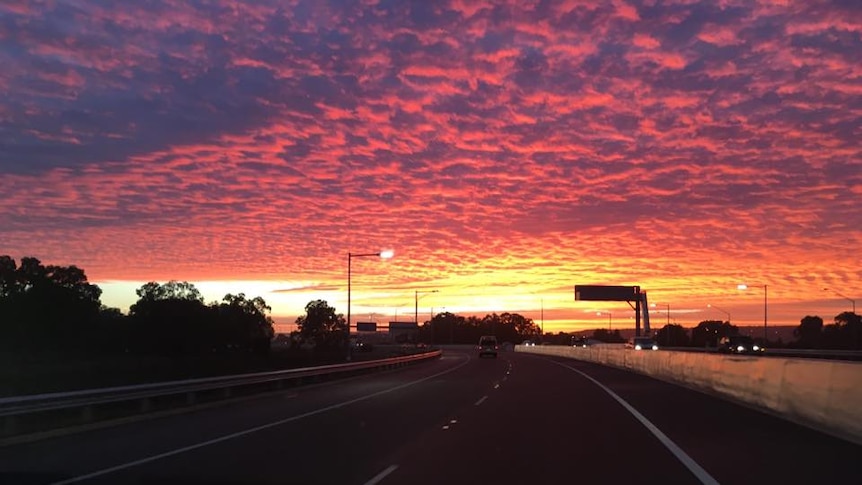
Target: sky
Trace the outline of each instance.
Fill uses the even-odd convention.
[[[441,310],[465,315],[516,311],[543,324],[545,331],[633,327],[633,313],[625,303],[574,301],[576,284],[639,285],[656,304],[652,318],[692,326],[704,319],[728,319],[739,325],[763,325],[765,289],[769,324],[797,324],[804,315],[821,315],[827,323],[862,297],[862,9],[858,1],[625,1],[143,0],[131,2],[3,0],[0,11],[0,254],[37,257],[45,264],[79,265],[103,290],[102,303],[127,310],[145,281],[190,280],[212,302],[231,292],[264,297],[281,329],[288,329],[310,300],[323,299],[346,315],[348,254],[394,250],[395,258],[351,258],[351,309],[354,320],[412,320],[418,298],[420,322]]]

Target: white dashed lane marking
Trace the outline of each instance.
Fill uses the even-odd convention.
[[[399,467],[396,465],[391,465],[367,481],[364,485],[375,485],[383,480],[387,476],[396,470]]]

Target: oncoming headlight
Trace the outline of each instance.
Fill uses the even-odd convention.
[[[642,349],[641,345],[637,344],[639,345],[635,345],[635,350],[640,350]]]
[[[753,348],[754,351],[759,351],[760,349],[760,347],[756,345],[754,345]]]
[[[658,345],[654,344],[652,347],[652,350],[657,350],[659,349]]]
[[[741,352],[745,350],[744,346],[740,345],[737,347],[737,351]]]

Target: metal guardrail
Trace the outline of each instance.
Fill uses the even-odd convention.
[[[0,416],[3,422],[1,435],[16,435],[18,420],[31,414],[80,409],[83,421],[93,421],[93,407],[113,403],[140,401],[139,413],[151,411],[153,400],[161,397],[185,395],[187,405],[194,405],[200,392],[221,390],[223,398],[231,397],[233,390],[243,387],[273,383],[276,389],[282,389],[287,382],[300,382],[304,379],[316,378],[355,373],[375,369],[392,368],[427,359],[438,358],[442,353],[441,349],[418,354],[369,361],[255,373],[116,387],[0,398]]]

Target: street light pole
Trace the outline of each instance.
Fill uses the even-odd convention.
[[[769,339],[766,334],[766,285],[763,285],[763,346],[765,347]]]
[[[844,295],[833,289],[828,288],[824,287],[823,290],[826,291],[830,291],[843,298],[851,302],[853,314],[856,314],[856,311],[855,300],[848,297]]]
[[[607,313],[609,318],[609,332],[611,332],[612,324],[612,312],[608,311]],[[597,316],[601,316],[602,314],[602,312],[597,312],[596,314]]]
[[[727,316],[727,321],[729,325],[731,321],[731,316],[729,312],[723,309],[711,304],[706,305],[710,308],[713,308],[722,312],[726,314]]]
[[[762,287],[764,291],[764,341],[763,343],[765,347],[768,343],[767,322],[768,300],[767,293],[768,295],[768,287],[767,283],[762,285],[755,285],[755,287]],[[749,286],[745,284],[740,284],[736,287],[740,290],[746,290]]]
[[[544,323],[543,314],[543,299],[544,298],[540,299],[540,309],[541,307],[540,314],[540,332],[543,337],[544,332],[543,331],[543,321]]]
[[[423,296],[432,293],[436,293],[440,290],[423,291],[415,290],[414,301],[415,306],[414,313],[414,323],[418,324],[418,303],[419,295],[422,294]]]
[[[376,256],[384,259],[388,259],[394,257],[394,252],[391,250],[386,250],[375,253],[354,253],[348,252],[348,287],[347,310],[347,323],[346,327],[347,345],[347,355],[346,360],[351,361],[350,335],[351,317],[351,287],[352,265],[352,258],[357,257],[369,257]]]

